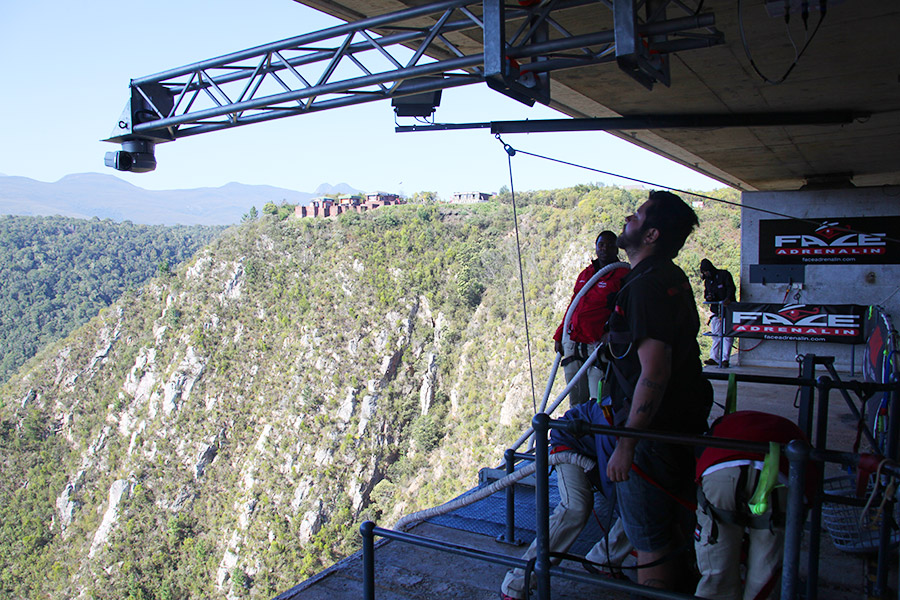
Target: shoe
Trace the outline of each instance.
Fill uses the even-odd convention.
[[[500,596],[501,600],[521,600],[508,595],[501,592]]]
[[[710,359],[705,360],[703,364],[710,366],[715,366],[719,364],[716,360],[710,358]]]
[[[723,361],[720,365],[721,368],[729,368],[730,364],[731,363],[727,360],[725,361]]]

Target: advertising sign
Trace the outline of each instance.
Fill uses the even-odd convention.
[[[883,216],[881,217],[833,218],[816,219],[820,224],[792,219],[760,220],[759,264],[900,264],[900,244],[896,241],[900,236],[900,216]]]
[[[858,305],[765,304],[747,303],[730,303],[726,309],[727,335],[731,337],[759,338],[769,340],[825,342],[853,344],[864,343],[864,316],[867,307]]]
[[[895,347],[897,333],[894,329],[887,315],[879,307],[873,307],[867,311],[865,323],[866,337],[866,343],[865,358],[863,362],[863,375],[866,381],[881,383],[889,383],[891,376],[895,371],[898,360]]]

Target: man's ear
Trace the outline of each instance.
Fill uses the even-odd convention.
[[[653,244],[658,240],[659,236],[659,230],[656,228],[649,228],[645,230],[644,235],[645,242],[648,244]]]

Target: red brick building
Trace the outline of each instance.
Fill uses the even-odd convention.
[[[389,194],[379,193],[369,194],[364,197],[357,195],[345,195],[335,199],[326,197],[313,199],[308,207],[298,205],[295,209],[295,217],[334,217],[349,211],[354,211],[359,213],[385,206],[400,204],[405,204],[406,200],[395,194]]]

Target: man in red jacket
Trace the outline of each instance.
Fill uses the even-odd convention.
[[[602,340],[606,330],[606,325],[612,310],[616,292],[621,288],[623,279],[628,273],[628,267],[616,268],[602,276],[582,296],[573,311],[572,305],[582,288],[601,269],[618,261],[617,235],[610,231],[602,231],[595,241],[596,258],[578,275],[566,315],[572,310],[567,328],[565,315],[554,336],[556,351],[563,355],[562,364],[566,381],[570,382],[575,375]],[[571,407],[596,398],[601,376],[601,369],[592,367],[588,371],[587,376],[580,379],[569,395]]]

